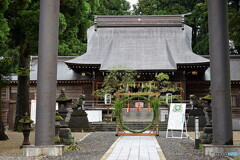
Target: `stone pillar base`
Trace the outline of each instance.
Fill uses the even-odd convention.
[[[204,155],[207,156],[213,157],[217,157],[219,158],[229,156],[227,157],[239,158],[240,156],[240,145],[203,145]]]
[[[23,155],[26,157],[37,156],[41,156],[45,155],[50,156],[58,156],[63,154],[64,149],[64,145],[56,145],[42,146],[26,145],[24,146],[23,147]]]

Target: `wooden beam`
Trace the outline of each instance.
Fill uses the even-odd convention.
[[[116,135],[121,136],[156,136],[159,134],[155,133],[119,133]]]
[[[114,96],[121,96],[126,95],[133,96],[137,96],[150,95],[154,95],[158,96],[161,94],[159,93],[147,92],[149,93],[114,93]]]

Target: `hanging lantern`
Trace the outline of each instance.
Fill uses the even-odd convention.
[[[165,99],[167,104],[172,103],[172,94],[171,93],[167,93],[165,97],[167,98]]]
[[[111,94],[105,94],[104,99],[105,104],[111,104]]]
[[[130,109],[130,104],[128,102],[127,112],[131,112]]]
[[[148,108],[148,112],[151,112],[151,108],[149,106]]]
[[[141,106],[137,106],[137,111],[141,111]]]
[[[148,102],[148,112],[151,112],[150,102],[149,104]]]
[[[144,103],[139,101],[141,100],[138,98],[138,102],[135,103],[135,108],[136,106],[137,111],[141,111],[141,107],[142,109],[144,107]]]
[[[129,89],[128,84],[127,83],[126,90],[127,93]]]

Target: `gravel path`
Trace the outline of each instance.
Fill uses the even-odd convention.
[[[115,136],[115,132],[98,132],[92,133],[80,142],[77,144],[82,148],[78,151],[66,151],[63,156],[51,157],[23,157],[22,153],[22,149],[19,149],[20,144],[21,146],[23,135],[22,137],[22,133],[7,131],[10,140],[6,141],[0,141],[0,160],[43,160],[41,159],[48,160],[98,160],[102,157],[112,144],[119,138]],[[194,149],[194,142],[190,139],[179,139],[165,138],[166,132],[161,131],[159,136],[156,137],[167,160],[205,160],[209,159],[214,160],[225,160],[228,158],[217,158],[217,157],[213,159],[209,157],[203,157],[203,151]],[[79,139],[89,133],[74,133],[76,139]],[[236,140],[240,141],[240,132],[236,132],[234,136],[234,145]],[[31,143],[34,144],[34,134],[32,134],[31,138]],[[11,152],[13,154],[7,154]],[[193,132],[192,135],[193,137]]]
[[[168,160],[208,160],[229,160],[226,158],[222,158],[216,157],[218,158],[204,157],[203,154],[203,150],[200,150],[194,149],[194,141],[188,138],[179,139],[173,138],[165,138],[166,136],[166,132],[161,132],[160,131],[159,136],[156,137],[166,158]],[[175,131],[174,135],[177,135]]]
[[[51,157],[42,158],[45,160],[100,160],[101,158],[110,147],[117,139],[119,137],[115,136],[115,132],[95,132],[93,133],[92,133],[83,140],[77,144],[82,148],[78,151],[66,151],[63,156]]]
[[[94,132],[89,135],[77,144],[82,148],[78,151],[65,151],[63,155],[64,156],[50,157],[25,157],[24,158],[22,154],[0,154],[0,160],[100,160],[101,158],[110,147],[117,139],[119,137],[115,136],[115,132]],[[14,134],[18,136],[20,135],[16,134]],[[12,144],[15,145],[17,144]]]

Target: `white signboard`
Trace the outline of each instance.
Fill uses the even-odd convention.
[[[105,102],[105,104],[111,104],[111,95],[109,94],[105,94],[104,100]]]
[[[185,117],[186,105],[185,103],[171,103],[170,107],[169,116],[168,122],[167,133],[166,137],[168,138],[168,130],[178,130],[182,131],[181,133],[181,137],[173,137],[172,135],[172,138],[182,138],[184,127],[185,125],[185,129],[187,133],[186,126],[186,121]]]
[[[30,117],[34,122],[35,125],[36,121],[36,99],[32,99],[31,102],[31,110]],[[58,103],[56,103],[56,110],[58,110]]]
[[[85,110],[87,114],[88,120],[90,122],[101,122],[102,120],[102,110],[93,110],[95,111],[91,110]]]
[[[180,103],[171,103],[170,108],[168,124],[168,129],[177,130],[182,130],[184,125],[185,119],[186,104]]]
[[[160,121],[162,122],[166,121],[166,116],[168,116],[168,110],[160,110]]]
[[[36,100],[31,100],[31,110],[30,117],[34,122],[35,125],[36,121]]]

